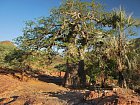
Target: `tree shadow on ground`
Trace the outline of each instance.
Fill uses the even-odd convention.
[[[52,76],[44,74],[40,71],[39,73],[39,70],[29,70],[31,71],[27,71],[24,73],[24,77],[28,77],[28,79],[31,78],[35,78],[41,81],[49,83],[53,83],[58,85],[62,85],[63,81],[63,78],[61,77]],[[22,75],[21,77],[22,71],[18,70],[11,69],[7,68],[0,68],[0,74],[3,75],[8,75],[8,74],[13,76],[13,77],[18,79],[21,80]]]
[[[112,96],[107,96],[96,98],[92,100],[88,101],[90,102],[94,105],[118,105],[118,98],[120,98],[116,95],[110,95]]]
[[[50,97],[55,97],[66,102],[71,105],[75,105],[83,102],[84,101],[83,98],[84,94],[83,94],[79,92],[69,91],[64,91],[66,92],[63,91],[59,92],[55,93],[57,92],[52,92],[46,93],[48,92],[44,92],[42,93],[47,95],[48,93]]]
[[[15,101],[16,101],[19,96],[13,96],[9,98],[4,98],[0,99],[0,105],[7,105]]]
[[[16,73],[20,73],[20,71],[19,70],[15,70],[7,68],[0,68],[0,74],[6,75],[9,74],[14,75]]]
[[[57,98],[67,102],[68,104],[77,105],[85,105],[83,104],[90,105],[118,105],[118,96],[116,95],[107,96],[96,98],[89,100],[85,100],[85,94],[81,92],[69,91],[67,92],[59,92],[57,93],[53,92],[49,92],[49,96],[53,97],[57,97]]]
[[[57,85],[62,85],[63,81],[63,78],[59,77],[52,76],[43,74],[42,75],[38,75],[36,78],[41,81],[49,83],[53,83]]]

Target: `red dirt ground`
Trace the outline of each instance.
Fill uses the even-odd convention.
[[[93,91],[85,90],[73,90],[67,89],[61,86],[59,86],[53,83],[42,82],[42,81],[31,79],[27,82],[22,82],[14,78],[10,75],[0,75],[0,105],[75,105],[73,104],[78,105],[140,105],[140,100],[139,96],[135,94],[130,90],[124,90],[120,88],[121,89],[116,90],[116,92],[110,91],[106,91],[103,97],[102,92]]]

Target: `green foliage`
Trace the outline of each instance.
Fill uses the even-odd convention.
[[[6,63],[5,62],[5,57],[15,49],[15,46],[14,45],[10,45],[5,43],[5,44],[0,43],[0,67],[3,68],[9,65]]]
[[[18,49],[16,49],[14,50],[5,57],[5,61],[10,65],[12,69],[14,69],[18,70],[22,72],[28,72],[38,70],[40,69],[41,70],[47,69],[45,68],[52,62],[49,55],[47,54],[48,53],[42,50],[42,51],[31,52],[33,51],[26,51]]]
[[[61,3],[59,8],[52,9],[50,17],[43,17],[36,19],[33,21],[26,21],[26,26],[23,31],[23,35],[17,38],[15,41],[19,48],[15,50],[8,50],[12,48],[3,48],[3,46],[0,46],[0,49],[3,55],[0,55],[1,62],[3,62],[4,56],[6,56],[5,60],[10,64],[18,68],[25,69],[30,66],[32,69],[35,64],[37,68],[41,67],[45,69],[55,60],[56,55],[61,55],[67,63],[60,63],[54,67],[61,71],[69,71],[68,68],[70,68],[69,65],[75,65],[76,68],[73,68],[73,70],[78,70],[78,73],[73,75],[81,74],[79,72],[83,73],[86,70],[87,75],[92,79],[96,81],[97,77],[103,75],[103,80],[109,77],[112,78],[119,78],[118,73],[119,71],[125,75],[125,79],[128,80],[133,78],[136,72],[132,70],[137,70],[137,66],[140,65],[136,62],[140,62],[138,58],[136,59],[139,55],[140,52],[139,47],[139,42],[135,43],[135,49],[134,47],[134,43],[129,40],[131,36],[135,35],[134,28],[139,26],[138,20],[134,19],[131,15],[127,15],[124,9],[121,8],[117,10],[117,9],[110,12],[106,12],[100,4],[95,2],[94,0],[90,2],[86,2],[79,0],[67,0]],[[81,67],[80,62],[83,61],[83,65]],[[129,72],[130,75],[126,74]]]
[[[119,84],[122,88],[122,86],[127,87],[123,85],[126,79],[131,78],[127,75],[126,71],[129,70],[134,70],[136,65],[134,64],[135,60],[135,53],[134,49],[130,49],[130,43],[129,39],[131,35],[132,36],[135,35],[133,31],[136,26],[136,24],[135,26],[136,21],[131,15],[127,15],[124,9],[120,8],[120,9],[112,11],[112,13],[105,18],[105,19],[107,23],[105,24],[112,27],[112,29],[110,29],[115,31],[111,34],[115,37],[114,38],[112,45],[114,45],[109,47],[111,48],[112,46],[113,50],[111,50],[113,53],[113,55],[116,61],[116,68],[120,74],[118,76],[119,82]],[[110,56],[111,58],[111,55]]]
[[[5,61],[9,63],[10,66],[14,69],[24,71],[24,68],[25,70],[27,66],[30,66],[28,65],[29,61],[29,56],[28,58],[29,54],[29,53],[22,50],[16,49],[14,50],[5,57]]]
[[[58,69],[57,70],[61,71],[66,72],[66,64],[59,64],[54,67]]]

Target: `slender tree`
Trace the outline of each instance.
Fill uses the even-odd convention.
[[[129,51],[130,53],[129,45],[130,45],[129,41],[130,36],[133,36],[135,34],[133,30],[136,25],[136,21],[131,15],[127,15],[124,9],[120,8],[119,10],[115,10],[109,15],[105,18],[105,23],[106,21],[105,25],[107,23],[109,27],[112,27],[112,31],[114,36],[112,42],[112,46],[113,44],[112,48],[115,50],[112,50],[113,53],[116,58],[117,63],[118,77],[119,75],[118,82],[120,87],[126,87],[126,83],[124,73],[126,69],[133,69],[131,68],[132,66],[130,60],[127,54],[128,54]]]

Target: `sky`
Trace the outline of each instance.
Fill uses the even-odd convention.
[[[32,20],[33,20],[36,18],[44,16],[49,16],[50,12],[51,9],[55,7],[59,7],[60,3],[61,5],[61,0],[0,0],[0,41],[8,40],[12,41],[12,39],[13,39],[21,35],[22,35],[22,31],[25,26],[25,21]],[[140,0],[96,0],[103,4],[107,10],[111,10],[114,8],[118,8],[120,5],[124,7],[128,13],[133,13],[133,16],[137,18],[140,18]],[[85,1],[91,1],[89,0],[82,0]],[[140,31],[138,31],[139,32],[140,34]]]

